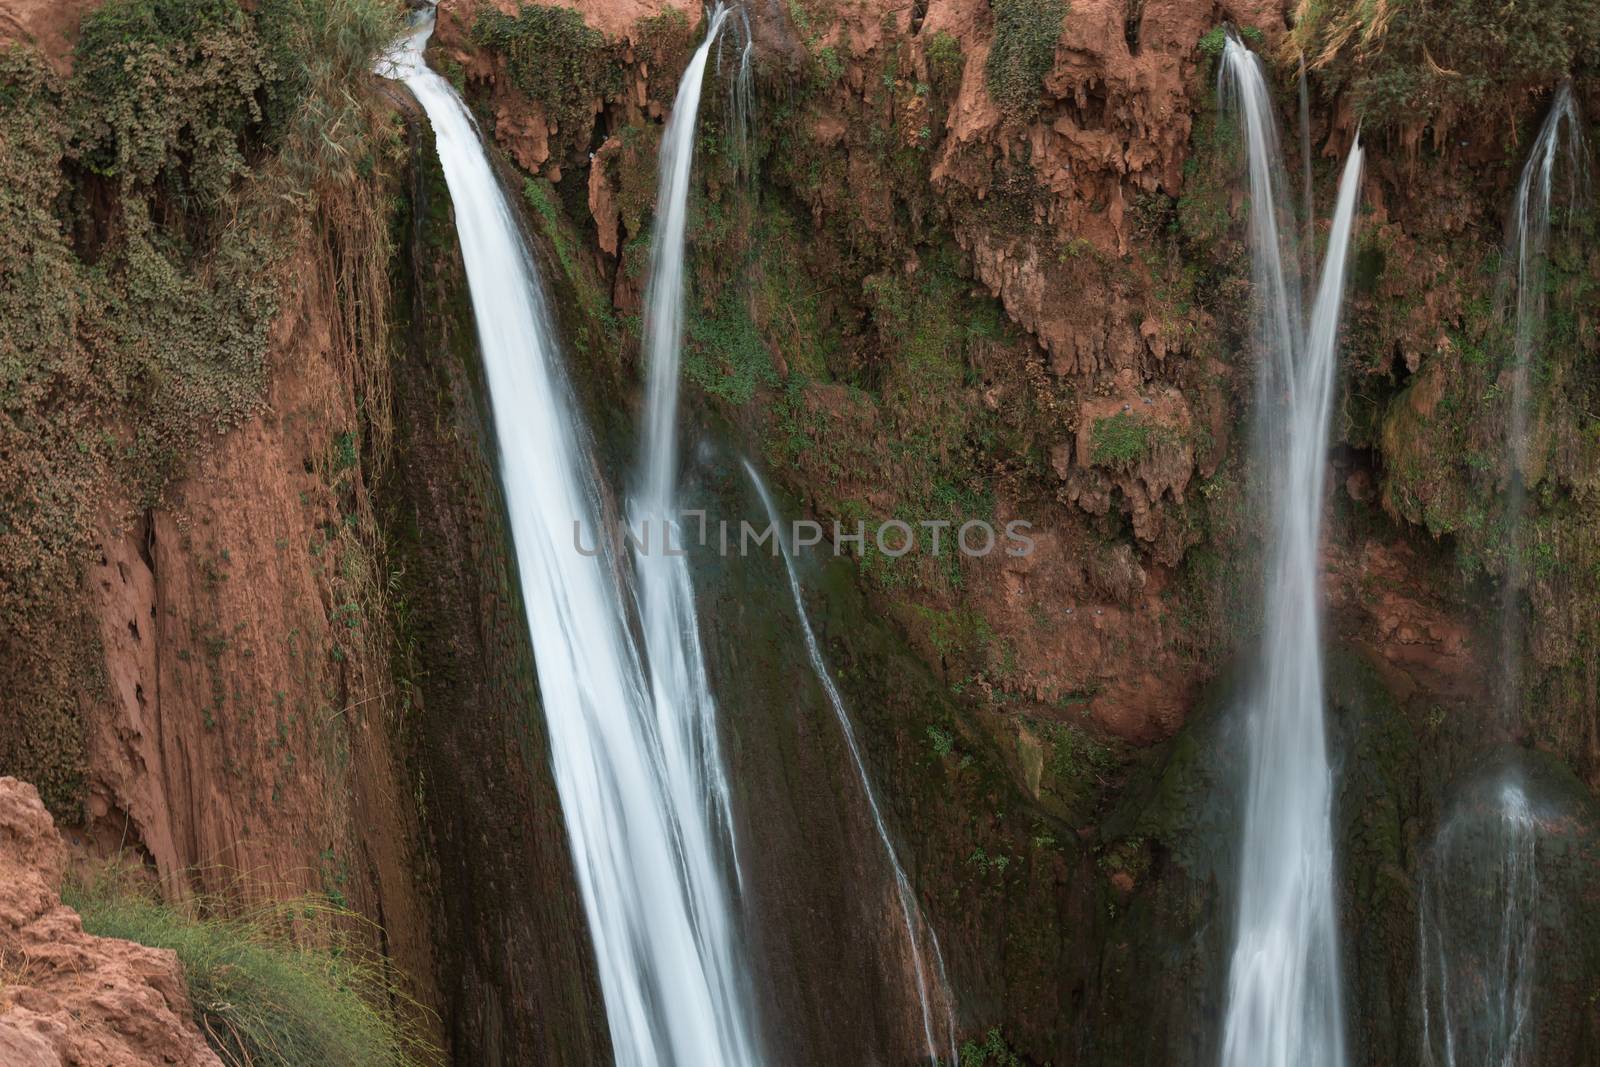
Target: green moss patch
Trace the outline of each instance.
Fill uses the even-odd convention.
[[[1119,413],[1110,417],[1097,420],[1091,431],[1091,459],[1097,465],[1116,467],[1129,467],[1145,456],[1151,447],[1152,429],[1147,421],[1127,413]]]
[[[992,0],[994,35],[986,65],[986,81],[991,96],[1004,111],[1016,118],[1027,119],[1038,109],[1044,79],[1053,66],[1056,47],[1068,6],[1064,0]]]

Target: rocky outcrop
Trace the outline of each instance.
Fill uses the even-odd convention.
[[[755,321],[784,323],[783,334],[842,332],[841,348],[889,345],[889,353],[844,355],[795,391],[800,422],[821,428],[826,444],[796,461],[795,487],[825,519],[863,500],[878,515],[906,506],[917,488],[882,464],[927,417],[891,410],[897,336],[880,321],[903,311],[881,293],[915,293],[932,249],[952,240],[965,258],[958,271],[996,302],[1023,337],[966,357],[975,385],[949,402],[981,408],[1026,443],[1027,457],[985,452],[971,477],[992,486],[998,516],[1032,520],[1042,550],[1033,557],[970,561],[965,591],[918,590],[907,624],[927,650],[939,641],[918,633],[918,614],[976,611],[998,650],[974,672],[984,686],[1032,701],[1086,703],[1096,725],[1141,743],[1169,736],[1237,637],[1238,609],[1254,584],[1244,440],[1252,378],[1236,228],[1244,207],[1213,127],[1213,57],[1223,24],[1237,26],[1266,55],[1286,46],[1291,14],[1282,0],[1240,0],[1211,5],[1101,0],[1070,4],[1035,100],[1019,111],[997,98],[987,60],[1001,29],[995,5],[984,0],[938,0],[905,8],[858,0],[827,5],[750,6],[765,123],[767,206],[787,196],[810,215],[802,270],[831,278],[814,319],[751,299]],[[621,87],[594,86],[592,155],[536,163],[546,177],[578,183],[565,200],[587,203],[591,254],[611,275],[615,310],[633,312],[650,200],[637,175],[653,173],[652,135],[677,69],[645,60],[648,26],[672,5],[578,2],[569,5],[612,44]],[[1405,535],[1364,529],[1338,551],[1354,562],[1329,576],[1334,604],[1413,685],[1440,686],[1453,698],[1479,678],[1463,667],[1474,646],[1452,595],[1387,564]],[[510,154],[520,159],[543,105],[511,89],[503,57],[475,42],[469,27],[488,3],[463,3],[450,10],[439,34],[446,59],[468,71]],[[1381,275],[1385,302],[1400,307],[1414,249],[1404,229],[1433,227],[1380,162],[1370,183],[1375,245],[1387,250],[1395,268]],[[751,241],[709,167],[706,191],[732,241],[704,237],[696,256],[705,306],[713,306],[721,257],[743,258]],[[1442,338],[1439,321],[1461,302],[1428,297],[1403,319],[1406,337]],[[1348,499],[1360,509],[1389,503],[1393,479],[1363,463]],[[1320,119],[1310,134],[1326,156],[1341,152],[1351,129]],[[768,340],[773,367],[788,380],[796,365],[788,344]],[[1354,366],[1389,362],[1360,348],[1365,324],[1349,345]],[[770,417],[759,432],[771,438],[793,427]],[[1432,620],[1422,631],[1399,620],[1411,614]],[[707,139],[720,136],[717,118],[706,112]],[[1377,568],[1392,582],[1351,578]],[[1407,348],[1407,374],[1421,357]],[[1444,228],[1461,230],[1459,209]]]
[[[206,1044],[193,1021],[181,966],[174,952],[87,934],[77,914],[61,904],[58,891],[67,866],[67,850],[33,787],[14,778],[0,777],[0,1061],[11,1067],[61,1067],[92,1064],[96,1067],[146,1067],[155,1063],[183,1067],[221,1067],[221,1062]]]
[[[84,15],[99,4],[102,0],[0,0],[0,41],[15,41],[24,42],[39,49],[57,71],[65,71],[70,65],[70,57],[78,26]]]

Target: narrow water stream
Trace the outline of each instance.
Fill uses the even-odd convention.
[[[889,833],[858,744],[848,710],[823,657],[804,602],[791,545],[782,533],[782,520],[766,486],[754,467],[746,460],[744,467],[762,502],[783,551],[789,587],[802,630],[810,663],[824,690],[847,745],[856,775],[866,800],[874,830],[892,870],[897,903],[904,927],[928,1059],[939,1063],[941,1044],[949,1049],[949,1063],[960,1062],[956,1045],[954,1004],[936,931],[925,919]]]

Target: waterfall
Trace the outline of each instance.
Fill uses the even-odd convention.
[[[953,1000],[936,931],[925,920],[890,837],[856,739],[855,732],[842,697],[824,661],[805,606],[789,541],[783,537],[781,518],[763,480],[747,460],[744,467],[760,497],[783,551],[790,589],[812,667],[825,692],[843,734],[867,804],[873,827],[892,869],[900,914],[905,928],[920,1009],[922,1025],[929,1061],[939,1062],[938,1041],[941,1036],[948,1044],[951,1063],[960,1063],[955,1041],[955,1021]],[[944,1006],[943,1033],[936,1038],[934,1012],[938,1009],[930,995],[929,982],[936,983],[935,997]],[[932,957],[932,974],[925,962],[921,943],[924,930]]]
[[[683,329],[685,239],[696,120],[708,55],[730,11],[720,3],[710,16],[706,35],[684,72],[660,146],[658,187],[651,248],[644,326],[648,374],[647,428],[640,458],[644,474],[640,502],[655,516],[670,516],[675,507],[677,456],[677,396]]]
[[[746,10],[742,6],[737,11],[739,18],[737,27],[744,44],[738,48],[738,59],[727,98],[725,122],[728,137],[727,156],[731,170],[747,179],[753,176],[751,129],[754,113],[754,71],[753,67],[754,45],[753,34]],[[719,44],[718,71],[722,69],[722,54]]]
[[[1311,144],[1310,96],[1304,54],[1298,56],[1299,149],[1302,166],[1302,203],[1301,207],[1305,247],[1303,251],[1309,254],[1314,249],[1315,211],[1314,183]]]
[[[696,612],[693,585],[677,524],[677,396],[682,343],[687,216],[697,114],[708,58],[731,9],[719,4],[708,18],[706,34],[683,73],[660,145],[658,186],[643,329],[648,375],[646,425],[639,458],[639,482],[629,502],[630,517],[647,535],[633,546],[641,626],[658,743],[674,806],[690,831],[685,838],[697,860],[696,928],[719,930],[712,976],[722,1009],[723,1058],[712,1058],[710,1046],[694,1063],[750,1063],[756,1046],[753,1024],[742,1006],[748,971],[732,937],[730,896],[715,859],[724,852],[739,877],[729,784],[720,748],[717,719]],[[662,538],[653,549],[648,541],[651,524]]]
[[[1540,890],[1536,862],[1537,828],[1516,766],[1500,773],[1493,801],[1465,804],[1438,834],[1422,878],[1419,937],[1424,1062],[1435,1067],[1518,1067],[1533,1062],[1532,991],[1536,976],[1534,944]],[[1565,154],[1568,203],[1576,207],[1588,190],[1588,156],[1577,106],[1570,85],[1559,87],[1520,175],[1509,218],[1501,303],[1514,286],[1515,306],[1507,437],[1507,558],[1501,618],[1501,713],[1506,731],[1517,730],[1520,706],[1520,619],[1517,595],[1524,583],[1522,523],[1529,463],[1530,374],[1536,373],[1546,314],[1546,273],[1557,169]],[[1498,922],[1485,925],[1484,903],[1488,901]]]
[[[1569,202],[1576,205],[1588,191],[1588,158],[1580,117],[1570,83],[1560,86],[1521,173],[1508,225],[1506,263],[1515,262],[1515,317],[1511,399],[1507,432],[1508,484],[1506,505],[1509,529],[1505,595],[1502,611],[1502,701],[1508,729],[1516,727],[1519,644],[1517,593],[1523,583],[1521,512],[1525,504],[1528,449],[1529,376],[1535,364],[1543,333],[1547,299],[1545,279],[1557,165],[1562,155],[1562,133],[1564,128]]]
[[[679,705],[663,705],[658,662],[652,660],[650,680],[631,636],[620,570],[605,550],[585,556],[573,542],[580,530],[599,544],[602,507],[584,428],[566,381],[538,276],[470,113],[448,82],[427,68],[421,56],[432,27],[431,12],[425,25],[380,62],[379,72],[406,83],[429,116],[454,209],[490,398],[503,487],[551,746],[552,764],[593,946],[616,1061],[629,1067],[742,1067],[759,1061],[751,1031],[744,976],[735,966],[735,937],[702,781],[682,757],[682,737],[660,727],[679,715]]]
[[[672,779],[682,789],[679,804],[708,808],[737,870],[729,789],[718,741],[715,700],[711,694],[681,531],[677,531],[677,394],[683,332],[685,239],[697,112],[708,56],[730,10],[720,5],[709,17],[707,32],[682,77],[660,147],[658,188],[643,329],[648,372],[646,430],[641,443],[639,484],[628,506],[635,526],[646,530],[645,543],[634,552],[645,648],[660,737]],[[647,535],[652,525],[662,534],[662,543],[652,549]],[[734,965],[730,955],[728,979],[733,980]]]
[[[1358,141],[1346,161],[1309,328],[1302,332],[1293,220],[1271,102],[1260,62],[1232,35],[1226,43],[1219,75],[1221,98],[1238,110],[1248,158],[1253,276],[1260,312],[1256,339],[1261,351],[1258,446],[1269,480],[1271,526],[1266,581],[1262,656],[1248,710],[1248,767],[1236,931],[1221,1059],[1225,1067],[1343,1067],[1345,1060],[1333,878],[1332,787],[1325,735],[1320,625],[1319,545],[1326,453],[1343,285],[1364,157]]]
[[[1536,861],[1537,821],[1521,785],[1503,780],[1489,804],[1465,804],[1440,833],[1428,857],[1421,884],[1419,938],[1424,1065],[1428,1067],[1529,1067],[1533,1062],[1534,1028],[1530,1014],[1534,1001],[1536,910],[1539,890]]]

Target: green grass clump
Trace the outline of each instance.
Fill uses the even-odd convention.
[[[1118,467],[1130,465],[1144,456],[1150,445],[1151,430],[1147,422],[1127,413],[1119,413],[1110,417],[1096,420],[1091,433],[1091,458],[1096,465]]]
[[[78,911],[88,932],[174,951],[182,964],[196,1025],[227,1067],[409,1067],[436,1062],[436,1052],[395,1016],[394,1004],[418,1010],[394,984],[394,977],[381,959],[370,957],[332,930],[356,917],[313,898],[264,906],[237,918],[196,918],[106,877],[90,884],[70,883],[63,889],[63,901]],[[304,943],[310,930],[328,939],[326,948]]]
[[[341,174],[370,165],[370,134],[364,98],[345,89],[368,82],[374,59],[397,40],[403,28],[399,7],[377,0],[260,0],[255,6],[255,19],[270,67],[266,78],[264,112],[267,142],[279,147],[280,154],[302,180],[328,173]]]
[[[1002,110],[1019,119],[1029,119],[1037,111],[1044,79],[1053,65],[1056,46],[1068,7],[1066,0],[992,0],[994,35],[986,66],[986,79],[990,94]]]

